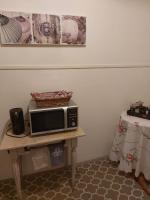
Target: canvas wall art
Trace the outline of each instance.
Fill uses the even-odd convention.
[[[66,15],[62,16],[62,43],[65,44],[70,44],[85,45],[86,39],[86,18],[81,16],[73,16]]]
[[[0,37],[1,45],[16,45],[20,44],[25,45],[43,45],[41,44],[48,45],[66,46],[73,45],[79,45],[81,46],[86,44],[86,17],[80,16],[63,15],[61,16],[57,15],[45,14],[36,14],[38,13],[29,14],[21,12],[0,11]]]
[[[33,31],[33,35],[34,43],[41,44],[60,44],[60,37],[61,39],[60,30],[60,20],[59,16],[44,14],[32,14],[32,19]]]
[[[31,33],[30,18],[30,14],[23,13],[19,12],[8,12],[0,11],[0,29],[1,43],[4,44],[30,44],[31,42]]]

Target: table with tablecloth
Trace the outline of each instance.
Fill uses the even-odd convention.
[[[120,117],[115,135],[110,153],[109,158],[113,161],[120,161],[119,164],[119,169],[124,172],[128,173],[133,171],[133,168],[135,171],[135,176],[138,177],[141,173],[144,175],[145,179],[150,180],[150,120],[145,119],[131,116],[127,115],[126,111],[123,111],[120,116]]]

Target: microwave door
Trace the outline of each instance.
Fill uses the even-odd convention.
[[[54,132],[57,131],[65,129],[64,111],[64,109],[53,109],[49,111],[37,112],[35,112],[31,113],[31,117],[32,125],[31,129],[32,131],[32,135],[34,135]]]

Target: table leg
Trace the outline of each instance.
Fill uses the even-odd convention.
[[[12,166],[13,174],[16,186],[17,193],[20,200],[22,200],[22,196],[21,185],[21,179],[20,166],[20,162],[21,156],[18,155],[16,151],[10,153],[11,157]]]
[[[65,162],[66,166],[72,165],[71,164],[71,142],[72,141],[68,140],[66,142],[66,150],[65,154],[66,158],[65,156]]]
[[[77,138],[73,139],[71,141],[71,158],[72,172],[72,187],[74,187],[75,183],[75,178],[76,170],[76,166],[77,154],[76,150],[77,146]]]
[[[137,177],[137,181],[144,191],[149,195],[150,195],[150,189],[147,183],[146,182],[146,181],[143,174],[140,174],[138,178]]]

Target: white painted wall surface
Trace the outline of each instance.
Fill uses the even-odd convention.
[[[150,64],[150,42],[149,37],[150,29],[150,25],[149,21],[150,17],[150,1],[148,0],[109,0],[62,0],[64,1],[56,0],[32,0],[28,1],[20,0],[15,0],[11,1],[7,0],[0,0],[0,10],[18,11],[44,13],[56,14],[60,15],[64,14],[79,15],[87,16],[87,48],[71,47],[53,48],[45,47],[37,48],[33,47],[23,48],[14,47],[8,48],[4,47],[0,49],[0,66],[11,65],[11,66],[22,65],[42,66],[45,65],[60,65],[101,64]]]
[[[150,36],[150,25],[149,21],[150,17],[150,0],[137,0],[133,1],[129,0],[124,1],[110,0],[78,0],[74,1],[68,0],[61,1],[41,0],[35,0],[25,1],[17,0],[11,1],[5,0],[0,0],[0,9],[14,10],[18,11],[57,14],[70,14],[87,16],[87,47],[4,47],[0,48],[0,68],[3,69],[11,68],[12,70],[0,70],[0,129],[2,130],[3,125],[9,117],[9,109],[13,107],[23,107],[25,112],[30,98],[30,92],[37,91],[51,91],[59,89],[65,89],[74,91],[73,98],[78,104],[80,108],[80,124],[86,132],[87,136],[80,139],[78,151],[78,161],[86,160],[102,156],[108,154],[111,146],[120,112],[128,107],[129,104],[137,100],[142,100],[148,105],[150,101],[149,89],[150,81],[150,43],[149,34]],[[10,161],[6,152],[0,152],[0,179],[11,176]],[[26,68],[61,67],[61,65],[69,68],[59,70],[52,69],[42,70],[28,70]],[[28,173],[32,172],[31,163],[24,162],[24,173]],[[70,69],[69,66],[82,67],[83,69]],[[26,69],[26,70],[14,70],[17,67]],[[84,69],[87,64],[91,69]],[[118,65],[121,68],[110,68]],[[95,65],[100,68],[94,69]],[[141,68],[146,65],[148,68]],[[129,68],[133,66],[134,64],[135,68]],[[124,66],[130,66],[126,69]],[[105,68],[100,67],[105,66]]]

